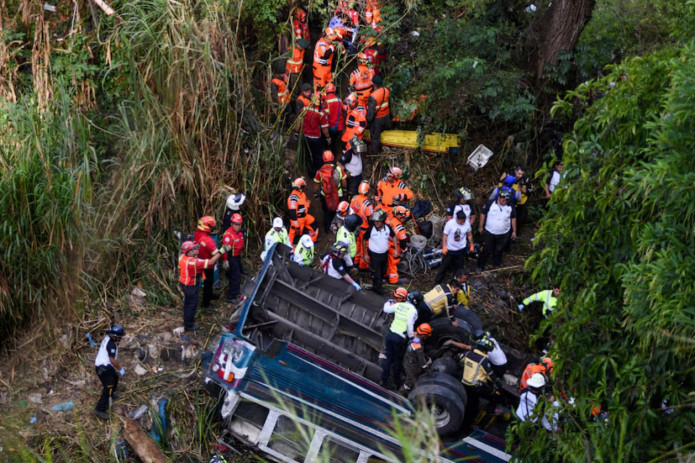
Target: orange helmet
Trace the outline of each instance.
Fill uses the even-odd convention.
[[[376,45],[377,43],[376,38],[372,36],[371,37],[367,37],[365,41],[365,45],[366,47],[370,47]]]
[[[363,195],[367,195],[369,193],[370,189],[370,185],[368,181],[363,181],[359,184],[358,189],[358,193]]]
[[[211,216],[204,216],[199,219],[197,228],[202,231],[209,232],[215,227],[216,223],[215,219]]]
[[[349,203],[346,201],[342,201],[338,204],[337,211],[341,216],[342,216],[347,214],[349,209]]]
[[[408,292],[405,288],[401,287],[397,287],[393,294],[395,298],[403,299],[404,300],[408,297]]]
[[[185,254],[190,251],[198,248],[198,245],[194,242],[189,240],[182,243],[181,248],[181,253]]]
[[[293,181],[292,186],[294,189],[298,189],[303,190],[306,188],[306,182],[304,178],[302,177],[298,177],[300,178],[297,178]]]
[[[334,83],[330,82],[328,84],[327,82],[325,89],[327,94],[328,93],[333,93],[336,91],[336,87]]]
[[[402,175],[402,170],[398,167],[394,166],[389,169],[388,174],[390,176],[400,179]]]
[[[294,12],[294,17],[299,20],[303,22],[306,20],[307,15],[306,11],[302,8],[296,8]]]
[[[344,103],[350,107],[352,107],[357,104],[357,95],[354,91],[345,98]]]
[[[231,223],[234,224],[242,224],[243,222],[243,220],[241,214],[237,213],[236,213],[232,215],[231,219]]]
[[[366,53],[359,53],[357,59],[358,57],[358,62],[363,63],[367,63],[368,61],[368,55],[367,57]]]
[[[335,40],[336,35],[336,31],[332,28],[330,27],[326,27],[324,30],[324,36],[331,40]]]
[[[403,218],[407,216],[408,212],[407,208],[403,206],[399,205],[394,208],[393,211],[394,216],[398,218]]]
[[[423,336],[431,336],[432,332],[431,324],[427,323],[422,323],[417,327],[416,331],[418,335]]]
[[[334,156],[331,150],[325,150],[323,153],[322,158],[324,163],[333,162],[334,160]]]

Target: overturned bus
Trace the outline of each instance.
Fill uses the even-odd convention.
[[[226,429],[237,439],[272,460],[284,462],[359,462],[404,461],[402,443],[395,437],[395,420],[416,414],[414,404],[405,398],[377,385],[382,370],[377,362],[388,320],[382,310],[384,299],[371,293],[358,292],[344,281],[331,278],[311,268],[301,267],[290,261],[287,247],[277,245],[269,253],[258,275],[244,286],[243,291],[247,298],[232,332],[223,334],[211,359],[204,381],[207,391],[219,396]],[[450,376],[442,374],[445,378],[430,375],[417,384],[414,390],[434,414],[437,429],[451,430],[461,427],[466,403],[465,389]],[[472,461],[499,462],[510,461],[502,438],[477,430],[468,436],[454,436],[444,447],[439,461]]]

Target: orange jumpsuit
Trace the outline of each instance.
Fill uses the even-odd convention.
[[[399,255],[399,257],[395,257],[396,249],[392,241],[391,244],[390,242],[387,265],[387,271],[388,279],[390,284],[397,284],[399,279],[397,266],[400,261],[400,256],[407,248],[408,237],[405,227],[401,221],[390,213],[385,223],[391,227],[394,232],[396,237]]]
[[[356,256],[354,260],[354,265],[359,266],[360,269],[369,269],[369,264],[362,259],[362,256],[365,251],[363,248],[363,240],[364,234],[369,225],[368,221],[374,211],[374,207],[371,201],[366,195],[357,194],[353,197],[350,203],[350,206],[356,215],[357,214],[362,220],[362,222],[360,234],[356,238]]]
[[[366,118],[366,112],[364,107],[359,105],[354,108],[348,109],[345,121],[345,130],[341,139],[344,143],[348,143],[355,134],[362,140],[364,129],[365,131],[367,125]]]
[[[374,77],[375,73],[374,69],[370,69],[366,64],[358,64],[358,66],[350,75],[350,85],[354,88],[358,98],[357,100],[359,105],[367,108],[368,100],[373,88],[372,79]]]
[[[287,82],[283,79],[276,75],[271,81],[271,97],[274,102],[284,106],[290,103],[290,95],[288,89]]]
[[[377,184],[377,197],[379,200],[381,206],[389,215],[395,206],[409,201],[414,197],[414,193],[400,179],[385,177]],[[397,200],[396,195],[401,195]]]
[[[305,193],[298,189],[293,189],[287,201],[290,220],[289,240],[292,245],[296,244],[306,229],[314,242],[316,242],[318,235],[318,229],[314,229],[315,218],[307,212],[311,203],[307,199]]]
[[[333,57],[336,47],[328,38],[322,37],[317,42],[314,49],[313,66],[314,86],[315,90],[322,89],[328,83],[332,81],[332,69]]]
[[[365,11],[365,22],[373,27],[375,27],[382,19],[380,15],[380,9],[378,3],[378,1],[374,0],[367,0]]]
[[[293,53],[291,58],[286,61],[286,70],[288,74],[299,74],[302,72],[304,65],[304,60],[305,50],[295,42],[293,48]]]

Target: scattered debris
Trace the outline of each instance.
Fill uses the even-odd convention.
[[[126,418],[124,421],[124,438],[143,463],[163,463],[167,462],[167,458],[158,446],[140,427],[134,419]]]
[[[148,406],[146,405],[142,405],[136,410],[131,413],[131,417],[135,420],[137,420],[143,416],[148,410]]]
[[[142,376],[146,374],[148,370],[138,364],[134,368],[135,375]]]
[[[41,393],[33,393],[28,395],[28,397],[29,401],[35,404],[39,404],[39,405],[43,404],[42,395]]]
[[[185,329],[184,327],[178,327],[173,330],[173,334],[177,337],[179,337],[184,333]]]
[[[85,337],[89,342],[91,348],[97,347],[96,346],[96,344],[91,334],[92,333],[87,332],[85,335]]]
[[[50,408],[51,410],[65,413],[68,412],[74,408],[74,404],[71,400],[67,402],[61,403],[54,406]]]

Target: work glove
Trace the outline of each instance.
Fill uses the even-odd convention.
[[[125,369],[123,368],[122,367],[119,371],[120,376],[123,377],[125,374]]]
[[[469,252],[472,253],[476,252],[475,251],[475,248],[474,244],[471,244],[469,248]]]
[[[352,285],[356,290],[357,291],[361,291],[361,287],[357,282],[353,282]]]
[[[223,261],[222,266],[223,270],[228,271],[230,267],[229,262],[227,261]]]
[[[446,245],[443,245],[442,250],[442,254],[445,255],[448,253],[448,249],[447,249]]]
[[[522,310],[526,307],[525,306],[523,303],[518,305],[518,310],[520,311],[524,311]]]

